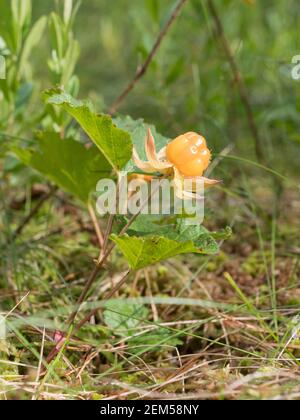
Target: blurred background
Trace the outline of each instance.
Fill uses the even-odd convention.
[[[230,142],[247,157],[253,157],[253,139],[248,127],[244,109],[234,82],[234,78],[220,41],[214,32],[214,25],[205,1],[190,0],[162,44],[148,72],[127,99],[120,111],[156,124],[163,134],[169,137],[190,129],[204,133],[214,151],[219,152]],[[297,169],[299,156],[299,108],[300,82],[291,78],[292,57],[300,53],[300,38],[299,27],[300,7],[297,0],[274,1],[221,0],[216,4],[224,29],[237,63],[246,83],[266,155],[280,172]],[[152,47],[159,31],[174,7],[174,0],[123,0],[107,1],[87,0],[79,10],[75,24],[75,36],[79,41],[81,52],[76,71],[80,80],[80,97],[91,97],[98,105],[99,110],[106,110],[114,101],[134,75],[137,68],[146,58]],[[32,56],[36,65],[32,76],[34,81],[39,81],[43,88],[49,86],[47,64],[50,48],[46,34]],[[34,19],[53,10],[53,2],[34,2]]]

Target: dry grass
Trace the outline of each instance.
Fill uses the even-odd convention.
[[[213,229],[222,228],[232,214],[233,237],[221,246],[222,252],[216,257],[187,256],[175,259],[132,275],[116,297],[118,304],[105,310],[100,309],[96,317],[68,342],[59,355],[43,375],[43,361],[53,346],[53,334],[67,317],[82,288],[93,256],[97,254],[97,240],[87,214],[74,206],[62,196],[52,198],[16,242],[8,242],[11,230],[22,218],[23,210],[12,210],[7,199],[2,201],[1,222],[5,228],[2,232],[1,247],[1,309],[7,323],[8,335],[6,340],[1,340],[0,381],[0,394],[2,399],[174,399],[300,399],[299,357],[300,353],[299,318],[300,288],[299,244],[298,240],[300,208],[297,189],[288,188],[277,204],[276,218],[271,210],[274,197],[266,186],[259,186],[244,184],[242,194],[240,187],[232,186],[230,191],[220,190],[210,196],[208,206],[216,212],[207,216],[207,224]],[[116,252],[99,278],[90,296],[90,301],[101,308],[101,298],[120,278],[127,265]],[[139,302],[135,312],[128,313],[125,304],[132,308],[133,302]],[[121,326],[115,326],[116,315],[120,320]],[[85,306],[80,312],[80,317],[87,312]]]

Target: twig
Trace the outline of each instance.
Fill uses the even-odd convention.
[[[115,287],[104,297],[104,302],[107,301],[113,297],[115,293],[117,293],[120,289],[126,282],[128,278],[131,273],[131,270],[128,270],[121,280],[117,283]],[[89,313],[85,318],[79,322],[74,331],[74,333],[78,332],[92,317],[96,315],[99,310],[99,308],[97,308]]]
[[[102,249],[104,244],[104,238],[95,212],[92,205],[90,203],[88,206],[88,210],[93,224],[100,248]]]
[[[92,285],[96,279],[105,261],[106,260],[102,259],[100,264],[96,264],[96,265],[93,270],[89,277],[83,290],[76,304],[76,308],[75,310],[70,316],[67,321],[67,325],[70,326],[74,321],[78,313],[80,305],[83,303]]]
[[[160,47],[162,42],[172,25],[175,21],[179,15],[187,0],[179,0],[173,12],[159,34],[155,43],[145,62],[138,68],[136,73],[133,79],[127,86],[111,107],[109,112],[111,115],[115,114],[127,96],[135,87],[137,83],[147,71],[150,65],[153,60],[155,55]]]
[[[107,226],[104,237],[104,242],[102,251],[99,257],[100,260],[104,255],[107,250],[107,249],[109,242],[110,236],[112,232],[113,227],[115,220],[115,214],[110,214],[108,221]],[[119,206],[119,198],[120,200],[119,193],[120,181],[119,179],[117,184],[116,203],[116,208],[120,207]]]
[[[52,197],[57,190],[57,186],[55,186],[51,188],[49,192],[43,195],[37,203],[32,209],[28,215],[21,223],[12,236],[13,240],[22,233],[24,229],[27,225],[38,212],[45,202],[51,197]]]
[[[109,238],[112,232],[113,225],[114,223],[115,215],[110,215],[109,218],[106,231],[105,233],[104,240],[103,252],[102,252],[101,256],[103,256],[106,250],[109,242]]]
[[[255,148],[257,159],[264,164],[265,160],[264,154],[262,148],[262,142],[257,125],[256,124],[252,107],[249,97],[247,89],[240,71],[231,48],[229,43],[226,37],[222,22],[215,6],[213,0],[207,0],[209,10],[215,24],[216,33],[219,38],[225,53],[228,62],[231,68],[234,78],[236,84],[238,88],[241,100],[246,112],[249,128],[253,136],[255,143]]]
[[[159,319],[158,314],[157,308],[153,299],[153,296],[151,287],[151,283],[149,273],[147,268],[144,269],[144,274],[149,295],[150,299],[150,301],[153,317],[153,321],[157,323]]]

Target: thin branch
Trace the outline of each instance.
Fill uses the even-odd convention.
[[[104,297],[104,301],[107,301],[111,299],[120,289],[126,282],[128,278],[131,273],[131,270],[128,270],[123,277],[109,293]],[[92,317],[96,315],[99,310],[99,308],[97,308],[89,313],[88,315],[79,322],[74,331],[74,333],[78,332],[87,322],[89,322]]]
[[[13,234],[13,239],[14,239],[22,233],[24,229],[27,225],[38,212],[45,202],[54,195],[57,190],[57,186],[55,186],[51,188],[49,192],[43,195],[37,203],[32,209],[27,217],[23,220],[19,226]]]
[[[108,244],[110,235],[111,235],[114,222],[115,216],[116,215],[110,215],[109,218],[108,222],[107,227],[104,238],[104,243],[103,252],[104,254],[107,249]]]
[[[102,256],[103,257],[107,249],[109,243],[109,239],[111,234],[115,219],[115,214],[111,214],[109,217],[109,218],[106,231],[104,237],[104,244],[102,253],[101,253],[99,258],[100,260]],[[117,184],[116,203],[116,208],[120,207],[119,206],[119,198],[120,200],[119,194],[119,190],[120,182],[119,180]]]
[[[262,148],[262,140],[260,136],[258,128],[255,121],[254,114],[247,89],[235,58],[228,40],[227,39],[222,22],[215,6],[213,0],[207,0],[208,7],[211,15],[214,21],[216,33],[224,50],[226,57],[231,69],[236,84],[238,88],[240,97],[246,113],[248,122],[249,128],[253,136],[255,143],[255,149],[257,158],[261,163],[265,162],[264,154]]]
[[[136,73],[133,79],[127,86],[111,107],[109,112],[111,115],[115,114],[124,101],[127,96],[135,87],[137,83],[147,71],[150,65],[153,60],[155,55],[159,49],[165,37],[173,24],[177,18],[180,14],[187,0],[179,0],[173,12],[159,34],[155,43],[145,62],[138,68]]]
[[[104,258],[101,262],[101,264],[97,264],[94,268],[89,277],[81,294],[76,304],[76,308],[75,310],[70,316],[67,321],[67,325],[70,326],[74,321],[78,313],[80,305],[83,303],[90,289],[97,277],[105,261]]]
[[[104,238],[95,212],[92,205],[90,203],[88,206],[88,210],[93,224],[98,241],[100,248],[102,249],[104,245]]]

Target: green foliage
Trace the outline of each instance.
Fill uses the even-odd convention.
[[[4,10],[8,23],[3,23],[3,33],[12,35],[11,39],[7,36],[7,45],[16,46],[13,51],[18,56],[21,67],[26,67],[31,53],[44,32],[47,20],[49,29],[51,49],[52,53],[48,65],[54,82],[65,87],[48,90],[44,94],[46,108],[44,114],[37,119],[47,131],[39,135],[31,145],[32,149],[14,146],[14,151],[24,164],[39,172],[47,179],[86,204],[99,179],[110,176],[112,171],[118,172],[125,169],[128,173],[137,171],[132,158],[133,145],[142,158],[146,160],[144,142],[149,126],[154,136],[157,150],[164,148],[170,139],[158,133],[155,126],[146,124],[143,119],[135,120],[129,116],[119,116],[113,119],[109,115],[98,115],[90,103],[77,100],[73,95],[77,95],[80,83],[74,73],[79,54],[79,43],[75,40],[73,32],[74,19],[78,10],[79,2],[66,1],[61,11],[62,4],[58,2],[56,12],[52,11],[47,18],[43,16],[31,26],[31,1],[22,2],[13,1],[10,8],[6,2]],[[203,226],[191,226],[183,219],[171,222],[140,216],[130,228],[126,234],[121,237],[115,234],[110,237],[119,247],[126,258],[131,268],[136,270],[180,254],[190,253],[211,254],[218,252],[218,246],[214,237]],[[18,89],[15,95],[20,117],[32,94],[29,84],[22,83],[25,73],[17,73],[15,84]],[[171,86],[179,78],[184,66],[184,59],[179,57],[171,65],[164,79],[167,86]],[[79,130],[68,124],[74,118],[96,147],[88,148],[76,140],[80,135]],[[161,8],[157,1],[148,1],[147,6],[154,23],[158,24],[161,14]]]
[[[147,320],[149,313],[148,309],[144,305],[136,304],[124,303],[118,300],[112,300],[107,302],[105,311],[104,312],[104,316],[105,324],[112,330],[115,335],[122,337],[129,337],[135,333],[138,326],[142,325],[143,320]]]
[[[106,303],[106,308],[104,312],[104,319],[105,323],[115,336],[124,338],[128,343],[130,352],[139,354],[140,355],[148,351],[153,351],[160,350],[161,345],[174,347],[183,343],[179,338],[180,334],[179,333],[175,334],[171,331],[165,328],[161,328],[158,326],[154,329],[149,327],[146,322],[149,316],[149,311],[144,305],[137,303],[129,303],[118,300],[112,300]]]
[[[50,131],[64,128],[69,122],[69,118],[63,118],[59,115],[44,112],[44,108],[37,104],[41,81],[35,77],[38,70],[36,64],[41,65],[42,72],[47,68],[47,64],[40,59],[43,49],[44,39],[46,48],[49,37],[50,44],[48,66],[51,78],[51,84],[56,83],[63,84],[67,92],[77,95],[79,90],[79,80],[74,73],[79,55],[79,43],[75,40],[73,32],[74,21],[80,2],[64,1],[63,19],[58,13],[43,14],[36,19],[33,13],[32,0],[0,0],[0,54],[5,57],[6,67],[6,78],[0,81],[0,128],[9,139],[20,133],[26,134],[38,124]]]
[[[52,50],[52,57],[48,60],[48,64],[53,76],[54,83],[58,83],[64,86],[70,87],[73,83],[78,83],[78,79],[73,75],[80,52],[80,47],[78,41],[75,40],[73,34],[69,29],[69,18],[66,16],[64,20],[56,13],[52,12],[49,18],[49,23],[50,35]],[[72,93],[77,95],[78,91],[77,90]]]
[[[22,125],[25,121],[24,105],[28,107],[33,91],[33,87],[30,78],[32,67],[30,60],[36,47],[43,35],[46,27],[47,18],[43,15],[32,25],[31,0],[13,0],[9,2],[6,0],[0,0],[0,54],[5,57],[6,65],[6,78],[0,81],[0,128],[15,130],[15,125],[13,124],[16,119]]]
[[[31,0],[12,0],[9,2],[6,0],[1,0],[0,3],[1,14],[0,19],[0,33],[6,43],[8,48],[14,53],[19,53],[22,47],[22,43],[24,38],[28,33],[29,26],[31,21],[32,4]]]
[[[156,127],[152,125],[146,124],[143,119],[134,120],[129,116],[120,116],[114,119],[115,124],[120,128],[130,133],[132,140],[133,144],[141,158],[146,160],[145,147],[145,141],[148,128],[150,128],[154,137],[157,150],[158,151],[167,145],[170,140],[157,132]],[[126,172],[138,172],[132,159],[126,167]]]
[[[46,26],[47,22],[47,18],[46,16],[42,16],[32,27],[24,43],[21,55],[20,56],[20,60],[18,65],[20,70],[21,69],[25,69],[31,54],[34,50],[39,44],[40,40],[43,36]]]
[[[59,106],[63,108],[67,112],[76,120],[94,143],[100,150],[116,171],[119,171],[123,169],[131,158],[132,154],[132,144],[130,135],[126,132],[117,128],[113,123],[110,116],[106,115],[99,115],[94,111],[89,103],[78,101],[73,98],[65,92],[60,89],[53,89],[45,93],[45,97],[48,104]]]
[[[130,339],[129,342],[131,346],[137,346],[134,350],[140,354],[140,355],[148,351],[161,351],[163,347],[165,350],[167,346],[168,347],[176,347],[182,345],[183,341],[181,338],[184,334],[179,332],[175,333],[165,328],[160,328],[158,327],[152,331],[148,331],[144,333]]]
[[[33,168],[67,192],[72,194],[83,202],[87,203],[91,192],[95,191],[98,180],[109,175],[111,170],[110,166],[104,157],[95,146],[87,149],[84,145],[70,138],[62,139],[55,133],[41,133],[37,138],[39,148],[33,151],[19,148],[14,150],[23,163]]]
[[[297,368],[299,364],[299,340],[297,336],[299,304],[298,221],[297,191],[289,187],[299,179],[299,82],[291,77],[291,58],[299,53],[299,0],[253,1],[214,0],[227,40],[244,81],[253,116],[270,169],[266,170],[254,162],[253,138],[239,92],[206,1],[189,0],[162,42],[146,72],[126,98],[119,110],[130,115],[111,118],[105,114],[146,59],[177,0],[151,0],[85,1],[78,15],[79,0],[38,1],[26,0],[0,0],[0,54],[6,58],[7,78],[0,81],[0,285],[1,289],[0,326],[0,399],[103,398],[119,395],[133,399],[167,394],[204,398],[298,398]],[[119,234],[131,217],[114,217],[112,241],[117,245],[89,290],[90,301],[81,306],[76,322],[97,305],[97,296],[110,287],[109,277],[124,265],[121,252],[134,272],[115,301],[99,301],[99,308],[106,304],[104,314],[74,335],[37,387],[36,380],[42,352],[46,358],[53,348],[52,338],[55,328],[67,330],[65,321],[74,308],[89,275],[91,262],[100,252],[84,209],[100,178],[116,176],[118,170],[137,171],[131,156],[133,144],[142,158],[146,160],[144,142],[148,126],[153,131],[158,151],[179,134],[191,130],[203,133],[214,156],[225,151],[215,162],[213,178],[224,180],[224,184],[207,196],[206,218],[214,230],[229,220],[237,232],[223,255],[216,257],[220,241],[229,238],[231,230],[208,232],[202,225],[189,226],[184,216],[139,216],[124,235]],[[36,181],[55,184],[69,195],[64,206],[56,197],[35,207],[44,189],[32,184]],[[40,208],[16,239],[13,235],[35,208]],[[82,97],[91,98],[103,115],[98,115],[88,103],[77,101],[79,90]],[[48,91],[45,105],[40,99],[41,90],[57,85],[62,89]],[[107,230],[107,217],[97,220],[103,232]],[[247,379],[237,388],[231,387],[244,373]],[[3,339],[3,318],[7,326],[9,341]],[[283,174],[279,182],[263,173]],[[170,265],[161,261],[178,256]],[[286,371],[296,371],[287,379]],[[86,133],[94,144],[87,143]]]
[[[125,235],[121,237],[113,234],[111,238],[118,246],[126,258],[131,268],[137,270],[181,254],[193,253],[200,254],[214,254],[218,252],[218,246],[215,240],[203,226],[197,225],[189,225],[185,220],[180,220],[175,227],[171,226],[155,230],[155,234],[147,232],[142,236],[133,236]]]

